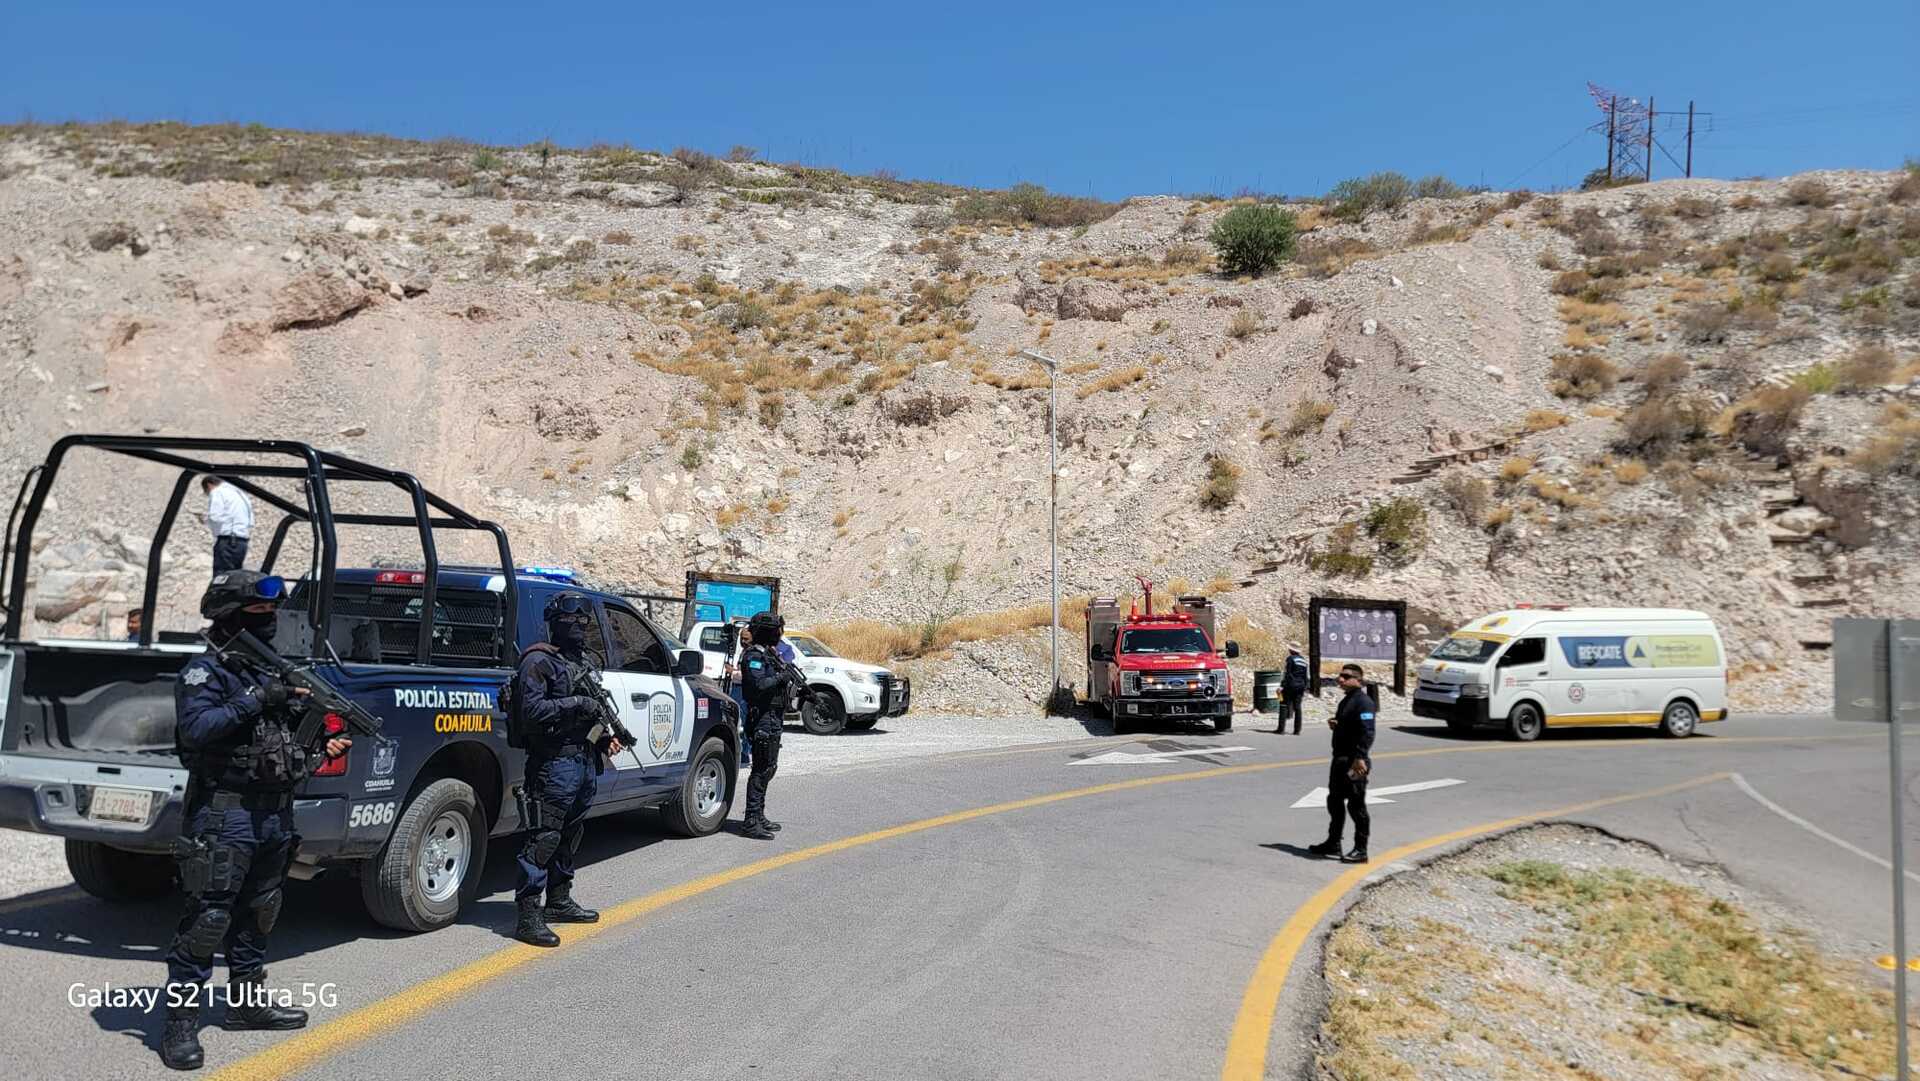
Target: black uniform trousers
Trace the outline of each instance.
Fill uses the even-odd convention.
[[[764,817],[767,787],[776,773],[784,719],[777,713],[769,713],[755,720],[749,734],[751,753],[751,768],[747,789],[745,814],[749,820]]]
[[[1348,775],[1356,759],[1348,757],[1335,757],[1331,760],[1326,805],[1330,820],[1328,838],[1329,843],[1336,845],[1341,841],[1347,817],[1351,816],[1354,827],[1354,847],[1366,850],[1370,833],[1370,818],[1366,803],[1367,779],[1353,780]]]
[[[1304,689],[1288,689],[1283,687],[1281,708],[1276,725],[1276,731],[1285,729],[1287,720],[1290,715],[1292,722],[1292,734],[1296,735],[1300,734],[1302,725]]]
[[[269,933],[280,910],[284,877],[297,841],[289,805],[275,809],[253,809],[243,806],[215,808],[203,797],[189,806],[183,829],[185,838],[210,838],[219,851],[216,875],[208,890],[189,896],[166,957],[169,985],[205,984],[211,978],[215,949],[224,951],[231,982],[244,982],[262,976]]]

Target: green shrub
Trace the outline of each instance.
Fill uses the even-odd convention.
[[[1220,217],[1213,226],[1210,239],[1216,250],[1221,270],[1226,273],[1259,275],[1278,266],[1293,255],[1296,236],[1296,223],[1293,215],[1280,207],[1271,205],[1238,206]]]
[[[697,444],[690,442],[683,449],[679,459],[682,467],[689,471],[697,470],[703,463],[705,457]]]
[[[1329,532],[1325,547],[1308,553],[1306,561],[1309,568],[1331,576],[1346,577],[1364,577],[1372,572],[1373,558],[1353,551],[1358,538],[1358,523],[1348,522],[1336,527]]]
[[[1121,204],[1111,203],[1088,197],[1078,197],[1055,194],[1036,184],[1019,183],[1003,192],[989,191],[969,192],[956,201],[952,210],[952,220],[968,223],[991,223],[1024,224],[1050,228],[1082,227],[1102,221],[1118,211]]]
[[[1386,171],[1373,173],[1363,178],[1351,178],[1336,184],[1325,199],[1331,204],[1334,216],[1343,220],[1356,221],[1375,211],[1391,211],[1399,208],[1416,196],[1415,184],[1398,172]]]
[[[1612,389],[1620,377],[1617,368],[1603,356],[1586,353],[1559,354],[1553,358],[1550,370],[1552,392],[1558,396],[1586,400],[1594,399]]]
[[[1366,533],[1377,543],[1381,556],[1391,564],[1400,566],[1410,563],[1419,556],[1427,542],[1426,511],[1419,503],[1409,498],[1402,497],[1372,508],[1365,520]]]
[[[1243,470],[1222,455],[1211,455],[1209,459],[1209,471],[1207,480],[1203,483],[1200,500],[1202,507],[1209,509],[1223,509],[1228,506],[1237,498],[1239,481]]]

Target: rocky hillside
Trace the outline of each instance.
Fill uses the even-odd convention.
[[[85,430],[294,437],[412,470],[463,505],[510,525],[520,559],[574,564],[611,583],[672,584],[689,565],[781,574],[798,617],[861,652],[904,656],[935,704],[997,706],[1044,691],[1047,574],[1047,377],[1019,349],[1060,358],[1062,593],[1125,593],[1135,572],[1220,593],[1256,666],[1298,628],[1308,596],[1329,591],[1408,599],[1426,639],[1471,616],[1519,601],[1700,606],[1723,620],[1744,709],[1824,700],[1826,618],[1919,608],[1920,475],[1920,174],[1826,173],[1775,181],[1675,181],[1554,197],[1495,193],[1360,208],[1299,204],[1300,248],[1291,265],[1258,279],[1220,276],[1205,237],[1232,200],[1143,196],[1115,206],[1023,189],[989,193],[678,152],[490,148],[229,128],[159,125],[0,130],[0,472],[11,486],[58,435]],[[168,475],[94,461],[67,474],[39,538],[32,609],[43,629],[95,634],[137,595],[135,563],[167,493]],[[188,524],[173,543],[161,625],[186,629],[207,562],[203,530]],[[350,557],[408,557],[389,537],[365,541]]]

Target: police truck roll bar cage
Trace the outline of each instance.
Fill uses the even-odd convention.
[[[24,478],[9,516],[5,546],[0,551],[0,581],[6,584],[0,640],[18,640],[21,633],[32,535],[63,460],[70,448],[87,447],[181,470],[148,550],[142,607],[156,611],[162,552],[194,477],[212,475],[283,513],[258,569],[270,572],[293,525],[304,522],[314,537],[316,593],[306,613],[317,643],[328,641],[338,550],[336,525],[414,528],[418,532],[424,564],[416,659],[419,664],[431,664],[439,564],[433,529],[473,530],[491,534],[497,544],[507,613],[518,612],[517,578],[506,533],[497,523],[476,518],[426,489],[414,475],[362,462],[297,441],[79,434],[57,440],[43,464],[32,467]],[[328,485],[339,480],[391,485],[407,494],[412,516],[334,512]],[[306,498],[304,507],[255,482],[261,479],[300,480]],[[497,635],[498,660],[510,666],[517,660],[517,647],[510,632]],[[293,459],[293,465],[210,458],[208,454]],[[141,624],[140,647],[152,648],[158,621],[149,617]]]

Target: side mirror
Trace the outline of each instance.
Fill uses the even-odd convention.
[[[703,671],[705,662],[705,656],[698,650],[686,649],[678,653],[674,670],[676,676],[688,677],[700,675]]]
[[[1113,655],[1110,647],[1096,644],[1090,648],[1090,658],[1097,662],[1109,662],[1113,661]]]
[[[1237,658],[1240,654],[1240,649],[1237,641],[1229,640],[1226,644],[1225,656],[1230,659]]]

